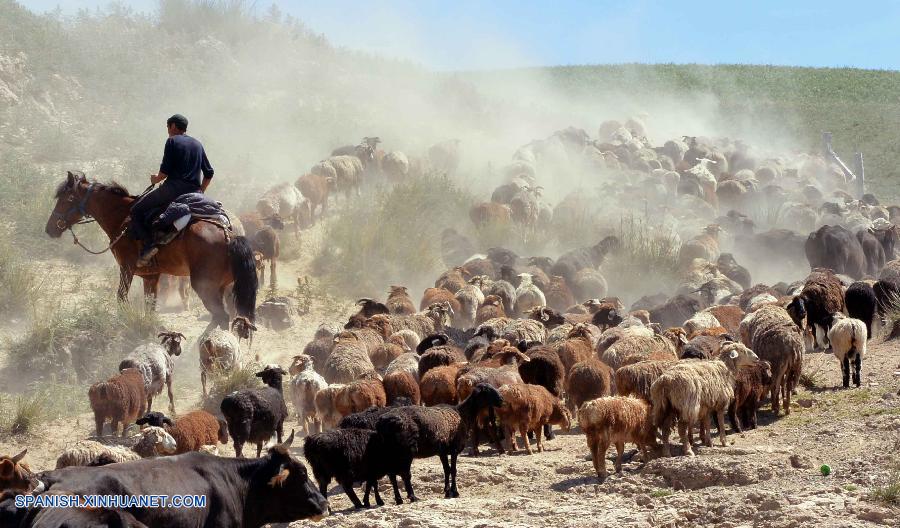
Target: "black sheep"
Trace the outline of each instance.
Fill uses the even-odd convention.
[[[243,443],[254,442],[257,446],[257,457],[259,457],[263,446],[273,434],[277,434],[277,442],[282,443],[283,423],[289,414],[283,397],[282,378],[286,373],[280,366],[266,366],[263,371],[256,374],[268,386],[254,389],[241,389],[230,394],[223,399],[220,408],[228,427],[228,433],[233,438],[236,457],[241,459]]]
[[[389,456],[385,449],[381,438],[374,430],[354,428],[342,428],[315,434],[307,437],[304,443],[304,454],[319,485],[319,490],[327,499],[327,489],[332,478],[337,481],[356,508],[370,507],[369,493],[374,490],[376,504],[381,507],[384,503],[379,494],[377,480],[386,475],[385,463]],[[365,482],[365,490],[362,504],[353,489],[354,482]]]
[[[845,303],[847,311],[850,317],[861,320],[866,324],[867,332],[867,339],[872,339],[872,323],[875,315],[877,304],[875,290],[867,282],[859,281],[850,285],[845,293]]]
[[[538,343],[532,344],[521,341],[518,346],[519,350],[528,355],[530,361],[521,363],[518,368],[519,373],[524,383],[538,385],[543,387],[554,396],[561,399],[564,386],[565,368],[557,352],[550,347]],[[544,424],[544,433],[548,440],[552,440],[555,436],[550,425]]]
[[[411,467],[413,459],[439,456],[444,470],[444,498],[458,497],[457,482],[457,457],[465,446],[469,431],[475,424],[475,420],[483,409],[502,406],[502,398],[497,390],[486,384],[478,384],[468,398],[457,406],[440,405],[432,407],[411,406],[394,409],[382,416],[376,423],[376,430],[384,440],[386,452],[390,453],[387,472],[393,488],[396,504],[402,504],[396,478],[398,474],[403,480],[408,499],[412,502],[418,500],[414,493],[411,482]]]

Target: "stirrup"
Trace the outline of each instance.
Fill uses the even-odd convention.
[[[140,255],[136,262],[136,267],[140,268],[149,266],[153,258],[158,253],[159,249],[156,245],[152,246]]]

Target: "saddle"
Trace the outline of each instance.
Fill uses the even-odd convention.
[[[176,239],[186,227],[197,221],[207,221],[223,228],[228,232],[233,232],[234,228],[230,219],[220,202],[211,200],[201,193],[189,193],[180,196],[167,206],[156,211],[150,216],[154,219],[151,225],[156,246],[161,246],[165,245]]]

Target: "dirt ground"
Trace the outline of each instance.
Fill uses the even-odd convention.
[[[335,513],[318,523],[302,521],[289,526],[391,527],[638,526],[799,527],[900,526],[900,510],[880,505],[869,498],[871,491],[887,482],[900,458],[900,342],[881,343],[877,338],[870,345],[863,366],[863,388],[839,390],[840,370],[830,353],[807,354],[805,370],[818,380],[816,388],[800,388],[789,417],[774,418],[765,404],[756,430],[728,436],[728,447],[699,448],[697,457],[656,458],[644,464],[639,454],[628,459],[621,474],[613,474],[601,485],[587,456],[586,440],[576,427],[547,442],[544,453],[499,455],[487,447],[478,458],[463,455],[459,460],[459,499],[442,499],[443,477],[438,459],[418,460],[413,464],[413,484],[422,501],[395,506],[386,478],[380,487],[388,506],[355,512],[340,488],[333,483],[328,496]],[[297,318],[294,327],[281,333],[262,329],[255,337],[250,355],[259,354],[261,362],[288,365],[292,355],[300,352],[321,321],[343,319],[352,309],[351,303],[316,298],[309,314]],[[12,453],[28,446],[28,461],[37,471],[52,468],[59,453],[70,443],[93,436],[93,417],[87,412],[49,423],[31,437],[0,437],[0,453]],[[177,411],[185,412],[199,406],[200,390],[196,339],[205,327],[204,312],[196,301],[188,313],[162,308],[164,325],[188,335],[186,351],[176,362],[175,389]],[[279,264],[279,288],[289,291],[307,266],[303,260]],[[219,447],[221,455],[233,456],[231,445]],[[301,441],[295,441],[293,452],[302,459]],[[822,476],[820,465],[830,465],[831,475]],[[166,401],[158,399],[155,408],[165,410]]]

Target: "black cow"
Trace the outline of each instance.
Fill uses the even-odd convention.
[[[829,268],[838,274],[844,274],[856,279],[863,277],[866,271],[866,257],[861,245],[855,236],[842,226],[836,226],[824,225],[817,231],[810,233],[805,244],[805,252],[811,268]]]
[[[154,527],[179,527],[186,526],[212,528],[226,526],[259,527],[271,523],[284,523],[300,519],[321,517],[327,513],[327,501],[309,479],[304,465],[289,454],[288,448],[293,440],[293,432],[285,443],[270,448],[265,456],[252,460],[215,457],[205,453],[193,452],[175,456],[144,459],[97,467],[71,467],[46,472],[40,475],[49,493],[87,495],[201,495],[206,497],[206,506],[202,508],[130,508],[126,511],[143,524]],[[0,504],[0,527],[31,527],[38,512],[33,509],[10,508],[11,497]]]
[[[19,526],[35,528],[147,528],[147,525],[139,521],[131,514],[122,510],[100,509],[66,508],[48,508],[44,509],[32,509]]]
[[[856,232],[856,237],[862,247],[866,264],[865,271],[868,276],[876,277],[880,269],[884,266],[886,259],[884,249],[880,241],[868,230],[862,229]]]

